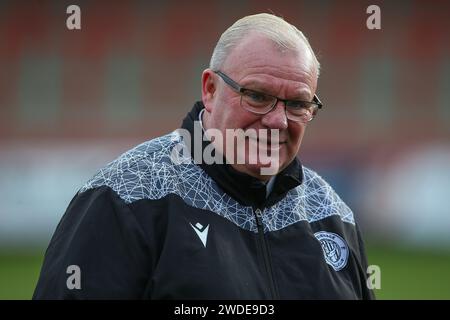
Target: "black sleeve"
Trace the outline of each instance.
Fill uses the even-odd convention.
[[[365,245],[361,234],[359,226],[356,224],[357,233],[359,250],[361,265],[362,263],[363,273],[361,286],[362,288],[362,299],[367,300],[372,300],[376,299],[375,295],[372,289],[369,288],[367,282],[367,275],[366,271],[368,267],[368,262],[366,253],[365,249]]]
[[[151,256],[147,238],[135,215],[129,207],[114,191],[107,187],[101,187],[86,191],[75,196],[69,205],[52,238],[46,253],[40,276],[32,299],[139,299],[145,295],[151,275]],[[80,289],[74,288],[75,278],[68,278],[75,275],[76,271],[67,268],[74,265],[80,268]],[[67,285],[68,280],[73,285]]]

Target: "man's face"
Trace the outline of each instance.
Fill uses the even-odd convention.
[[[317,78],[313,57],[306,45],[300,44],[297,51],[287,50],[283,51],[270,40],[257,33],[253,33],[240,42],[229,55],[220,70],[243,87],[265,93],[285,99],[311,101],[316,90]],[[285,168],[294,158],[298,152],[306,128],[306,124],[289,120],[286,116],[284,102],[279,102],[270,113],[263,115],[254,114],[241,106],[241,96],[228,85],[216,74],[212,70],[208,69],[203,72],[203,88],[202,96],[206,111],[203,119],[206,129],[213,128],[219,129],[226,138],[226,129],[254,129],[259,133],[258,129],[279,130],[279,150],[277,147],[279,158],[279,171]],[[235,169],[266,181],[271,176],[262,176],[260,168],[267,165],[258,161],[257,163],[231,164]],[[243,146],[237,146],[245,149],[245,156],[248,161],[250,152],[254,149],[247,143]],[[234,163],[236,159],[231,159],[224,150],[227,160]],[[224,145],[231,142],[224,140]],[[266,140],[262,136],[260,140]]]

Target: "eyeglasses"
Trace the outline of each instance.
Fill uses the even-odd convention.
[[[305,123],[309,122],[314,119],[319,109],[321,109],[323,105],[316,94],[312,101],[290,100],[281,99],[275,96],[248,89],[241,86],[225,74],[220,71],[213,71],[223,79],[223,81],[241,95],[240,104],[244,109],[256,114],[263,115],[269,113],[278,103],[278,101],[282,101],[285,105],[286,109],[286,115],[289,120]]]

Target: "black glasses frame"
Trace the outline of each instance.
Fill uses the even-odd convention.
[[[274,104],[271,109],[270,109],[265,113],[260,114],[267,114],[277,105],[280,100],[287,106],[294,102],[313,103],[311,104],[317,105],[318,109],[320,109],[324,106],[316,94],[315,94],[312,101],[294,100],[288,100],[280,98],[276,96],[261,92],[243,87],[229,77],[229,76],[218,70],[213,72],[222,78],[226,84],[227,84],[231,87],[237,92],[242,95],[244,91],[248,91],[274,98],[276,99]],[[310,121],[315,118],[313,114],[313,116]]]

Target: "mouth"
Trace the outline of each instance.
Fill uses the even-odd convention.
[[[267,145],[268,146],[272,146],[272,142],[271,139],[261,139],[257,137],[256,139],[251,137],[248,137],[248,139],[253,141],[259,144]],[[274,141],[274,145],[278,144],[279,145],[286,144],[287,142],[287,140],[283,140],[279,141]]]
[[[261,151],[263,150],[267,150],[267,152],[280,152],[283,147],[287,144],[287,140],[277,141],[273,141],[265,139],[253,138],[249,138],[249,143],[255,145],[256,148]]]

